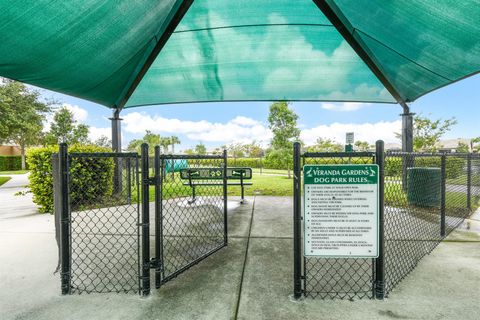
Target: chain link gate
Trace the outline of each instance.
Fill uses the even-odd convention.
[[[149,164],[148,145],[142,145],[140,158],[137,153],[69,153],[66,144],[61,144],[59,154],[53,158],[55,216],[60,260],[62,294],[103,292],[137,292],[147,296],[150,292],[150,271],[154,268],[156,289],[160,286],[227,245],[227,213],[226,152],[221,155],[161,155],[159,147],[155,147],[155,155],[152,169]],[[150,227],[152,223],[155,240],[154,257],[150,259]],[[153,204],[155,216],[150,217],[150,208]],[[190,177],[190,173],[200,173],[198,177]]]
[[[226,151],[221,155],[171,155],[160,154],[160,149],[157,145],[153,162],[153,170],[154,176],[151,182],[154,186],[155,202],[155,216],[154,220],[155,236],[155,256],[151,261],[151,265],[155,270],[155,284],[156,288],[169,281],[199,262],[227,245],[227,216]]]
[[[358,298],[374,298],[383,299],[414,269],[422,258],[429,253],[447,236],[480,206],[480,154],[415,153],[393,152],[383,152],[383,142],[377,142],[377,152],[329,153],[301,153],[299,144],[294,144],[294,295],[297,299],[303,294],[308,297],[351,299]],[[371,164],[378,163],[380,174],[379,192],[380,200],[380,216],[379,255],[378,259],[303,257],[302,236],[302,167],[306,164]]]
[[[139,159],[137,153],[68,153],[67,144],[61,144],[58,156],[54,158],[54,195],[57,236],[61,266],[61,280],[62,294],[83,293],[126,292],[140,292],[140,274],[139,265],[141,248],[139,240],[140,234],[139,224],[140,212],[139,202],[140,198]]]

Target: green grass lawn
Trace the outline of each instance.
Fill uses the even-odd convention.
[[[287,175],[288,173],[288,171],[287,170],[275,169],[266,169],[252,168],[253,175],[254,174],[280,174]],[[292,171],[291,172],[292,174]]]
[[[11,179],[11,177],[5,177],[1,176],[0,179],[0,186],[1,186],[5,183]]]
[[[0,171],[0,175],[9,175],[20,174],[24,174],[29,172],[29,170],[19,170],[15,171]]]
[[[287,177],[282,175],[266,175],[254,174],[252,180],[245,180],[254,184],[245,188],[245,196],[257,195],[280,196],[293,196],[293,179]],[[397,180],[396,178],[386,179],[385,190],[385,204],[389,206],[398,207],[408,207],[407,196],[400,183],[388,183],[388,181]],[[176,174],[175,180],[171,180],[169,176],[163,185],[163,199],[168,199],[178,197],[190,197],[192,194],[192,190],[188,185],[184,185],[188,180],[180,180]],[[466,207],[466,194],[461,192],[446,192],[446,206],[447,212]],[[222,196],[222,190],[221,186],[196,186],[196,195],[203,196],[209,195],[218,196]],[[242,189],[238,186],[228,186],[228,196],[240,196]],[[476,197],[472,197],[472,209],[479,208],[479,199]],[[149,195],[150,201],[154,201],[154,188],[152,185],[149,190]],[[217,182],[221,185],[221,179]]]
[[[254,174],[252,180],[245,180],[253,183],[253,186],[245,186],[245,196],[254,195],[287,196],[293,195],[293,180],[285,176],[265,175]],[[182,184],[188,180],[183,180],[175,179],[173,182],[167,178],[167,180],[163,185],[163,195],[164,199],[169,199],[173,197],[187,196],[191,196],[192,192],[191,188]],[[222,195],[221,187],[209,186],[199,186],[195,188],[197,196],[208,195]],[[241,192],[241,188],[238,186],[228,186],[228,196],[240,196]],[[150,201],[154,201],[154,188],[152,185],[149,190],[149,195]]]

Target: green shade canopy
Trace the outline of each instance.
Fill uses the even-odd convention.
[[[426,93],[478,72],[480,68],[480,3],[476,0],[391,0],[197,0],[193,1],[157,0],[72,0],[68,1],[24,0],[5,4],[0,12],[0,31],[2,42],[0,46],[0,75],[34,85],[93,101],[112,108],[184,102],[266,100],[353,101],[400,103],[412,101]]]

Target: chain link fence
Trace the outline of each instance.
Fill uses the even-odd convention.
[[[416,267],[419,261],[428,254],[447,236],[470,215],[472,209],[478,208],[479,192],[478,185],[480,176],[478,170],[479,159],[477,155],[457,154],[431,154],[390,152],[386,154],[385,165],[385,270],[386,290],[387,294]]]
[[[303,278],[303,293],[308,297],[325,299],[332,298],[347,299],[385,297],[414,269],[422,258],[428,254],[475,210],[479,207],[480,197],[480,156],[476,154],[432,154],[393,152],[386,152],[384,160],[384,213],[383,238],[381,229],[379,238],[383,239],[384,248],[378,259],[340,258],[303,257],[303,274],[295,278]],[[376,162],[375,153],[304,153],[301,157],[302,161],[301,165],[312,164],[372,164]],[[301,169],[297,169],[299,173],[299,182],[302,178]],[[378,292],[378,285],[385,287]]]

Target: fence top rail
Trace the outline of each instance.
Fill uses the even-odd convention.
[[[159,158],[162,159],[168,160],[185,159],[187,160],[192,159],[202,160],[203,159],[224,159],[224,155],[189,155],[171,154],[160,154]]]
[[[301,155],[301,157],[306,158],[352,158],[369,157],[373,157],[375,156],[375,152],[306,152]]]
[[[137,158],[140,156],[136,153],[118,153],[110,152],[112,153],[107,152],[99,153],[77,153],[73,152],[67,154],[71,157],[82,158],[106,158],[113,157],[117,158],[121,157],[128,158]]]
[[[465,157],[463,158],[469,157],[480,158],[480,154],[476,153],[459,153],[437,152],[413,152],[391,151],[387,151],[386,154],[388,156],[403,156],[424,157],[439,157],[443,156],[452,157]]]

